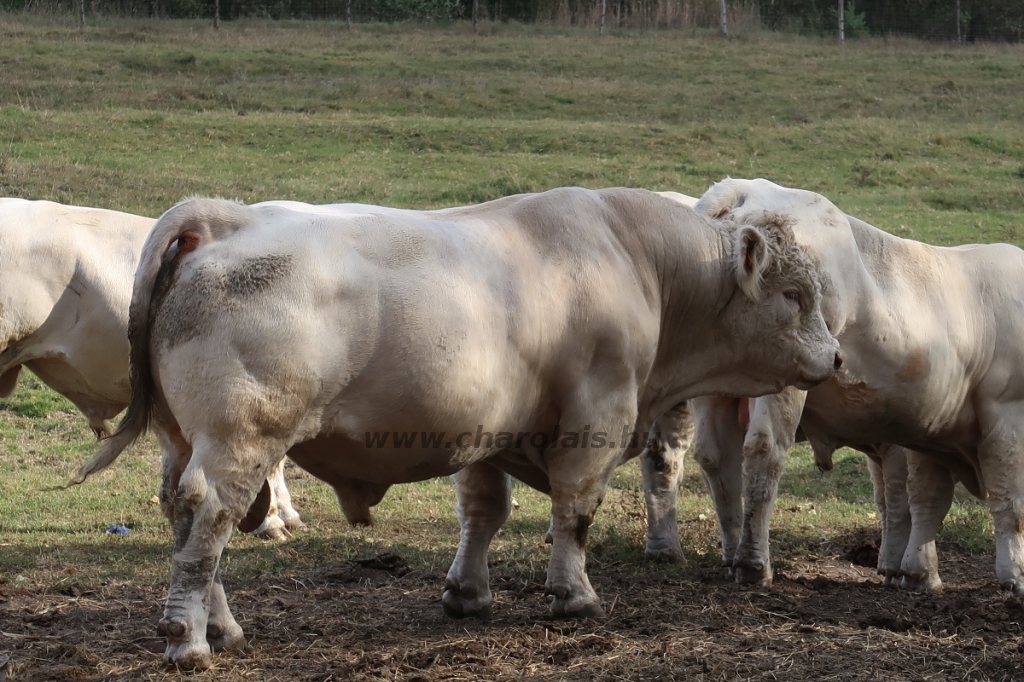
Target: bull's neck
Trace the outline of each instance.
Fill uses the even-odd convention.
[[[742,295],[735,278],[731,261],[731,231],[700,220],[697,228],[682,235],[678,243],[667,246],[664,260],[659,263],[662,287],[662,316],[657,353],[640,407],[641,413],[648,409],[659,413],[690,397],[712,392],[702,388],[721,371],[721,358],[730,341],[722,336],[720,315],[732,297]]]

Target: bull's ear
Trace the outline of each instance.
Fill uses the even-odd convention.
[[[764,274],[769,268],[771,255],[766,243],[765,238],[758,229],[748,226],[743,226],[736,233],[734,249],[734,255],[738,284],[745,294],[754,301],[760,301],[763,297],[763,291],[762,282]]]

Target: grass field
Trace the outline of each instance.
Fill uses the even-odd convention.
[[[845,44],[757,33],[726,40],[706,34],[557,32],[494,24],[475,37],[466,27],[366,27],[348,31],[336,24],[227,22],[218,34],[198,22],[99,21],[84,31],[53,21],[0,14],[0,194],[158,214],[184,196],[199,193],[258,200],[361,201],[424,208],[478,201],[562,185],[628,185],[698,194],[721,177],[762,177],[823,192],[846,211],[904,237],[940,244],[1003,241],[1024,245],[1024,48],[873,40]],[[1023,645],[1017,605],[1005,602],[994,586],[991,520],[983,504],[960,494],[940,536],[946,596],[916,597],[882,590],[873,573],[842,558],[878,534],[863,457],[843,450],[831,475],[818,475],[808,450],[797,447],[790,458],[771,533],[778,577],[773,591],[740,591],[717,568],[717,537],[711,505],[692,461],[679,503],[687,567],[650,566],[643,561],[644,508],[636,465],[622,468],[590,534],[590,575],[612,615],[605,623],[557,624],[544,618],[546,499],[521,487],[514,492],[519,505],[494,544],[491,557],[497,600],[492,624],[447,622],[439,610],[443,576],[458,540],[450,486],[442,480],[395,488],[380,506],[373,529],[348,529],[328,488],[295,470],[288,470],[296,504],[311,527],[283,545],[236,535],[225,555],[229,596],[254,645],[246,654],[219,657],[218,668],[200,679],[658,679],[826,679],[1012,678]],[[152,501],[159,474],[155,447],[149,440],[96,481],[68,491],[46,491],[64,482],[95,446],[83,420],[68,403],[28,377],[0,407],[0,653],[13,652],[20,679],[163,679],[154,628],[167,577],[170,531]],[[386,563],[359,568],[343,561],[390,552],[401,556],[411,573]],[[115,522],[133,530],[127,539],[103,534]]]

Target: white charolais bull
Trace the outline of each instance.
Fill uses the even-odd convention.
[[[772,221],[744,226],[701,218],[690,209],[644,190],[588,190],[568,188],[443,211],[423,212],[384,210],[347,215],[247,206],[219,200],[193,200],[177,205],[161,218],[144,247],[131,306],[132,403],[118,431],[82,470],[83,477],[107,465],[152,422],[185,464],[176,484],[172,578],[161,629],[169,639],[166,660],[188,669],[210,665],[211,648],[236,646],[245,640],[228,607],[219,578],[219,557],[235,523],[260,502],[264,477],[286,455],[331,484],[365,483],[368,500],[391,484],[455,473],[462,530],[458,554],[448,575],[443,604],[450,615],[486,615],[490,607],[486,553],[489,542],[509,513],[509,470],[551,491],[554,540],[547,584],[556,616],[591,616],[603,611],[585,572],[585,535],[615,467],[637,449],[617,434],[636,425],[645,432],[666,409],[695,394],[760,395],[793,383],[807,389],[832,375],[839,348],[821,318],[816,268],[794,245],[787,228]],[[410,448],[371,439],[399,431],[440,440]],[[496,439],[475,440],[481,427]]]
[[[85,416],[98,438],[110,434],[108,421],[125,408],[130,399],[128,313],[135,270],[144,241],[156,220],[122,212],[64,205],[47,201],[1,198],[0,203],[0,395],[7,397],[15,390],[21,367],[27,367],[52,389],[69,399]],[[284,529],[302,526],[297,512],[292,508],[281,468],[271,476],[275,500],[257,532],[263,536],[279,537]]]
[[[155,220],[120,212],[17,199],[0,199],[0,395],[8,396],[15,390],[21,367],[27,367],[52,389],[65,396],[84,414],[97,437],[109,434],[107,421],[122,411],[129,401],[127,318],[134,272],[142,246]]]
[[[842,212],[819,194],[780,187],[764,180],[729,180],[713,186],[696,204],[698,213],[733,218],[741,223],[763,221],[766,213],[790,223],[797,240],[824,269],[822,311],[844,349],[845,365],[831,380],[807,392],[792,388],[751,401],[706,397],[688,402],[696,425],[694,452],[708,482],[719,519],[725,563],[735,569],[738,582],[771,583],[768,526],[787,450],[797,438],[810,440],[820,466],[830,466],[832,451],[845,445],[866,452],[884,531],[878,569],[892,582],[916,591],[940,589],[934,537],[951,503],[957,479],[974,494],[987,499],[996,529],[996,572],[1002,586],[1018,595],[1024,594],[1024,451],[1019,428],[1024,419],[1024,336],[1021,289],[1024,284],[1024,251],[1006,244],[941,248],[892,236]],[[667,485],[653,475],[646,488],[666,491]],[[667,494],[656,495],[664,508],[670,503]]]

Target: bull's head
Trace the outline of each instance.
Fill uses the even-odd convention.
[[[744,374],[781,390],[783,384],[808,389],[830,378],[842,363],[838,343],[830,332],[821,311],[821,268],[797,242],[787,219],[783,216],[763,211],[737,219],[733,212],[743,199],[735,195],[723,196],[713,188],[696,205],[697,212],[722,221],[733,228],[733,261],[737,283],[741,293],[731,300],[723,317],[727,327],[726,344],[744,346],[738,349],[744,357]],[[780,375],[787,378],[781,384],[777,379]]]

